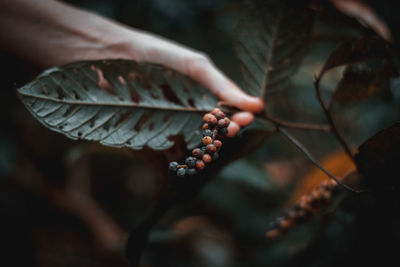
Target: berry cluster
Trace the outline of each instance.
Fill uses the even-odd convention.
[[[192,156],[187,157],[184,164],[180,164],[174,161],[169,163],[169,169],[174,172],[176,172],[177,177],[193,176],[199,171],[203,170],[207,164],[211,163],[214,160],[218,159],[219,156],[218,151],[220,151],[222,144],[221,139],[227,135],[228,131],[227,127],[230,125],[230,119],[218,108],[214,108],[211,113],[205,114],[203,118],[204,122],[202,127],[203,131],[202,145],[200,147],[193,149]]]
[[[318,213],[325,208],[331,203],[332,196],[338,189],[338,184],[333,180],[325,180],[316,188],[308,195],[304,195],[299,199],[294,207],[286,211],[283,216],[278,218],[270,224],[270,229],[267,231],[266,236],[269,239],[273,239],[279,236],[284,234],[294,225],[305,221],[305,220]]]

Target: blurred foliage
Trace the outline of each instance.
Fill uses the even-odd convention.
[[[3,88],[1,92],[0,117],[2,125],[0,132],[0,226],[2,263],[9,266],[128,266],[123,251],[128,232],[146,216],[164,182],[157,171],[163,168],[160,164],[165,161],[165,154],[159,153],[150,163],[144,155],[132,154],[130,150],[105,148],[96,144],[70,140],[39,125],[18,100],[14,89],[29,81],[40,71],[8,54],[2,53],[0,57],[3,71]],[[399,198],[393,193],[352,195],[344,200],[340,206],[312,219],[306,224],[300,225],[279,240],[266,240],[264,236],[269,223],[282,211],[293,190],[307,174],[315,171],[301,153],[281,136],[275,135],[256,152],[227,166],[209,183],[195,200],[176,207],[165,216],[152,233],[143,260],[143,266],[311,266],[360,266],[364,264],[398,265],[397,247],[400,237]],[[193,0],[189,1],[167,0],[130,1],[126,0],[70,0],[72,4],[89,9],[134,27],[153,32],[208,53],[215,63],[235,81],[240,82],[238,63],[232,48],[233,34],[239,11],[239,1],[217,0]],[[350,23],[345,19],[327,16],[317,16],[312,42],[298,72],[292,79],[294,87],[273,101],[281,107],[279,117],[297,121],[325,122],[313,88],[313,75],[319,71],[333,49],[344,40],[360,36],[368,31],[359,25]],[[374,96],[355,105],[333,104],[334,118],[352,146],[356,147],[377,132],[400,118],[400,85],[398,78],[384,84]],[[333,136],[326,133],[292,130],[299,140],[319,158],[338,150],[339,146]],[[396,41],[400,35],[400,23],[395,1],[371,1],[367,1],[390,27]],[[321,85],[325,97],[331,95],[342,75],[343,68],[336,68],[326,74]]]

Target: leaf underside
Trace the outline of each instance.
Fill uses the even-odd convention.
[[[304,1],[291,1],[273,0],[269,1],[259,0],[249,0],[246,3],[241,20],[239,22],[236,31],[236,36],[235,49],[241,63],[242,74],[243,78],[243,89],[250,94],[261,97],[265,100],[267,95],[284,91],[291,87],[290,78],[298,68],[307,49],[312,30],[313,22],[313,18],[312,14],[305,6]]]
[[[45,126],[70,138],[98,141],[105,145],[115,147],[129,147],[133,149],[140,149],[146,146],[156,150],[163,150],[172,147],[175,142],[170,137],[183,135],[189,149],[199,144],[199,128],[202,122],[202,115],[212,109],[217,102],[217,98],[208,91],[189,78],[177,72],[158,65],[134,62],[129,60],[103,60],[101,61],[82,61],[47,70],[30,83],[18,89],[19,96],[26,107]]]

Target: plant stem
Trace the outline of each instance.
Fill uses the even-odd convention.
[[[336,137],[338,141],[341,145],[345,151],[346,153],[355,164],[355,162],[353,153],[350,148],[350,147],[340,132],[339,132],[330,112],[330,108],[327,106],[322,97],[320,88],[319,83],[321,78],[319,75],[314,78],[314,85],[316,92],[316,96],[320,104],[320,105],[324,112],[326,118],[331,127],[330,127],[333,133]]]
[[[280,126],[286,127],[289,128],[294,128],[307,130],[311,130],[329,132],[331,129],[329,125],[313,124],[310,123],[296,122],[282,120],[278,118],[273,117],[269,115],[265,114],[264,118]]]
[[[291,142],[300,150],[305,154],[312,163],[322,171],[329,177],[334,180],[339,185],[347,190],[352,192],[355,193],[361,193],[364,191],[357,190],[341,182],[338,178],[333,175],[322,166],[313,156],[301,143],[300,141],[299,141],[285,129],[277,125],[277,130],[281,133]]]

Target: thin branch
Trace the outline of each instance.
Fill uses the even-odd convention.
[[[349,145],[348,144],[342,135],[338,130],[334,121],[331,115],[329,108],[326,104],[322,98],[320,89],[319,84],[321,77],[320,75],[314,77],[314,86],[316,91],[316,95],[319,102],[324,112],[326,118],[331,127],[331,129],[333,133],[336,137],[339,142],[344,149],[347,154],[353,162],[355,162],[353,153],[352,152]]]
[[[281,127],[277,126],[278,131],[280,132],[300,150],[307,156],[312,163],[322,171],[329,177],[334,180],[337,184],[349,191],[353,192],[354,193],[363,193],[363,191],[357,190],[341,182],[338,178],[333,175],[322,166],[313,156],[300,142],[299,140],[298,140],[285,129]]]
[[[296,122],[288,121],[273,117],[269,115],[265,114],[264,117],[268,120],[280,126],[286,127],[289,128],[294,128],[307,130],[311,130],[329,132],[331,129],[329,125],[315,124],[310,123]]]

